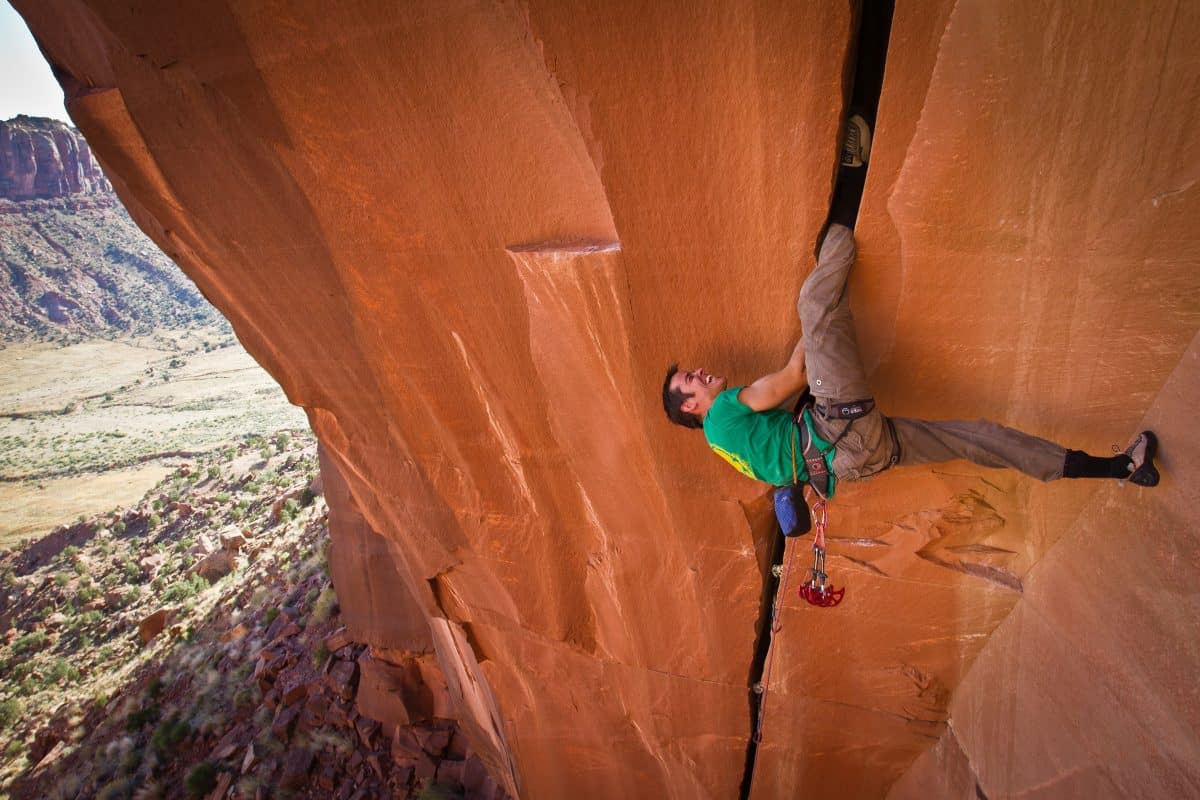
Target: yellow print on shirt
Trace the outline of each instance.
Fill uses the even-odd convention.
[[[754,473],[748,461],[736,454],[725,450],[717,445],[710,443],[710,448],[717,454],[746,477],[757,480],[757,476]]]

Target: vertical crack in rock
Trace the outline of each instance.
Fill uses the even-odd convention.
[[[769,566],[764,575],[763,590],[759,609],[753,655],[748,680],[749,689],[748,698],[750,709],[750,734],[746,748],[745,765],[739,795],[742,800],[749,799],[758,745],[755,735],[758,726],[765,694],[756,691],[763,679],[766,661],[769,653],[773,634],[771,624],[775,603],[783,601],[778,595],[780,580],[775,573],[775,567],[783,565],[786,541],[777,526],[769,534],[771,538]]]
[[[868,121],[873,135],[882,87],[895,0],[863,0],[851,31],[851,41],[847,51],[846,107],[864,115]],[[770,686],[761,685],[772,642],[773,634],[771,622],[775,605],[787,599],[778,596],[780,579],[776,576],[774,566],[783,564],[786,540],[777,532],[774,538],[770,562],[772,567],[764,576],[763,597],[756,626],[756,636],[749,678],[750,730],[747,745],[744,771],[739,793],[740,800],[749,800],[753,789],[753,780],[759,742],[756,734]],[[841,141],[837,145],[840,159]],[[863,184],[857,186],[860,196]],[[835,198],[839,186],[834,185]]]

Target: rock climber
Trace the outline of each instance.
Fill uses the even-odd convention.
[[[816,267],[803,283],[797,304],[803,334],[784,367],[743,386],[727,387],[727,379],[700,368],[682,371],[672,364],[663,383],[663,406],[672,423],[702,430],[711,449],[746,476],[778,486],[798,486],[806,482],[824,497],[832,496],[837,481],[862,481],[894,466],[906,466],[965,459],[985,467],[1012,468],[1045,482],[1063,478],[1105,478],[1126,480],[1142,487],[1156,486],[1160,478],[1154,462],[1158,442],[1151,431],[1140,432],[1124,452],[1111,457],[1095,456],[986,420],[937,421],[887,417],[875,406],[860,359],[845,284],[856,253],[853,229],[861,199],[870,147],[870,123],[859,113],[848,120],[828,226],[819,244]],[[796,416],[779,406],[807,388],[813,400]]]

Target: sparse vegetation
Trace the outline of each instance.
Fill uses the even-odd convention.
[[[21,702],[15,698],[9,698],[0,702],[0,731],[7,730],[19,717],[21,713]]]
[[[215,635],[251,609],[248,625],[259,626],[280,613],[269,601],[283,592],[265,584],[275,552],[262,560],[260,569],[236,581],[228,578],[212,585],[189,569],[213,537],[201,515],[163,512],[155,527],[151,505],[169,489],[179,493],[180,503],[246,509],[248,531],[266,529],[277,491],[264,483],[265,498],[232,491],[239,475],[208,477],[220,454],[164,481],[136,507],[75,523],[85,535],[62,548],[38,574],[24,576],[14,568],[16,553],[0,554],[0,581],[17,587],[13,621],[21,633],[0,648],[0,729],[25,742],[45,724],[46,715],[66,701],[73,708],[70,725],[85,728],[110,722],[131,744],[110,759],[96,760],[94,783],[85,796],[125,797],[131,774],[140,776],[137,787],[170,769],[184,769],[197,737],[224,730],[232,718],[258,707],[263,695],[249,680],[254,664],[251,649],[221,647]],[[321,507],[302,509],[291,509],[297,524],[265,541],[273,550],[310,553],[323,545],[324,527],[318,521]],[[310,435],[289,435],[288,446],[303,449],[286,456],[294,465],[278,473],[281,456],[273,455],[267,468],[278,474],[303,475],[317,463]],[[158,608],[172,608],[168,629],[143,649],[137,640],[138,622]],[[301,591],[312,610],[325,603],[327,579],[315,564]],[[26,749],[8,748],[0,762],[0,794],[25,763]],[[109,675],[129,675],[151,671],[142,691],[129,695]],[[164,656],[179,660],[169,677],[160,665]],[[242,443],[231,455],[257,452]],[[21,590],[24,585],[44,587],[37,595]],[[220,661],[225,652],[237,655],[233,664]],[[109,697],[127,697],[113,709]],[[228,620],[213,628],[212,618]]]
[[[203,762],[192,769],[188,774],[185,785],[190,798],[199,798],[204,796],[215,788],[217,780],[217,767],[210,762]]]

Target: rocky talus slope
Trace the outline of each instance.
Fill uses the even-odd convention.
[[[79,132],[56,120],[19,116],[0,123],[0,340],[11,341],[55,337],[70,340],[97,334],[145,333],[154,329],[191,327],[221,322],[220,314],[205,300],[192,282],[138,229],[124,209]]]
[[[449,713],[448,697],[435,672],[413,671],[381,700],[391,706],[384,724],[363,712],[381,701],[374,665],[382,655],[347,633],[327,571],[328,522],[311,434],[296,432],[267,439],[255,437],[179,469],[137,505],[66,526],[0,556],[0,742],[0,795],[15,798],[233,798],[295,797],[365,800],[383,797],[504,798]]]
[[[330,525],[330,570],[348,632],[386,657],[381,686],[436,661],[460,726],[496,781],[524,800],[753,797],[1180,797],[1200,794],[1200,715],[1194,597],[1200,582],[1199,443],[1191,411],[1200,392],[1200,137],[1193,119],[1200,90],[1200,4],[931,0],[896,3],[848,294],[870,389],[885,414],[923,418],[987,418],[1096,453],[1148,426],[1159,430],[1164,480],[1155,490],[1091,481],[1041,482],[960,462],[893,469],[865,483],[844,483],[830,511],[828,570],[847,598],[834,610],[784,598],[755,769],[746,775],[757,698],[751,687],[775,528],[766,491],[710,453],[701,434],[670,427],[658,399],[666,365],[677,359],[744,384],[781,367],[799,334],[794,304],[827,212],[857,13],[889,4],[763,0],[661,3],[608,0],[340,2],[335,15],[322,3],[238,2],[133,5],[93,0],[12,0],[56,68],[71,113],[131,214],[232,322],[240,340],[306,412],[322,446]]]

